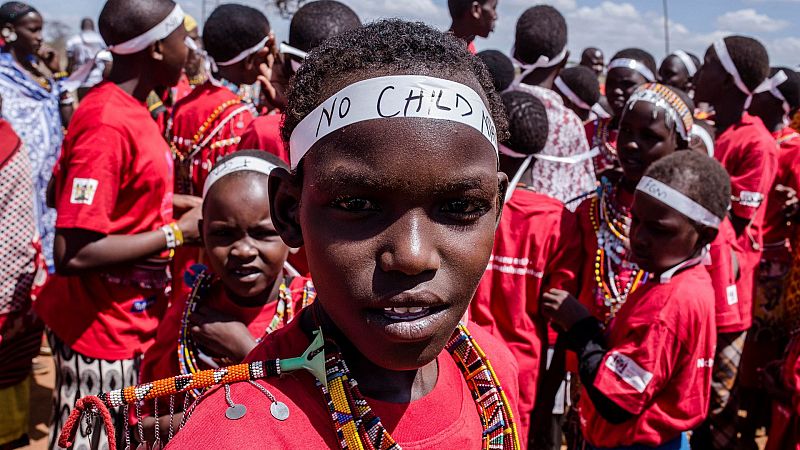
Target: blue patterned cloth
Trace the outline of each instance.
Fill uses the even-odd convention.
[[[48,91],[42,87],[25,72],[13,59],[10,53],[2,52],[0,56],[0,96],[2,96],[2,117],[10,123],[27,148],[31,165],[35,197],[34,207],[38,230],[42,240],[43,249],[49,271],[54,271],[53,251],[56,211],[46,206],[46,189],[61,149],[63,134],[59,106],[61,88],[57,83],[51,82],[52,90]]]

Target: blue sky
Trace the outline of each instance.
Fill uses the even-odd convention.
[[[749,35],[758,38],[767,46],[773,65],[797,66],[800,62],[800,0],[668,0],[672,49],[680,48],[701,55],[714,39],[733,33]],[[631,0],[616,2],[597,0],[550,0],[543,2],[555,5],[567,18],[569,29],[569,48],[576,58],[583,48],[590,45],[598,46],[604,50],[608,59],[617,49],[637,45],[649,51],[659,60],[665,55],[662,2],[657,0]],[[450,23],[445,0],[341,0],[349,5],[366,21],[382,17],[399,17],[423,21],[445,30]],[[494,34],[488,39],[475,41],[479,49],[495,48],[508,53],[513,43],[514,25],[522,11],[539,2],[535,0],[499,0],[499,21]],[[32,5],[41,10],[46,19],[57,19],[77,28],[80,18],[86,16],[97,17],[105,0],[29,0]],[[240,0],[236,2],[264,9],[279,39],[285,39],[288,28],[288,21],[281,19],[275,11],[265,7],[269,0]],[[201,13],[201,0],[178,0],[186,11],[198,18]],[[208,12],[220,1],[206,0]]]

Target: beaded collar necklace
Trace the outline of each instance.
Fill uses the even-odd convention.
[[[177,349],[180,373],[184,375],[197,373],[202,370],[197,362],[197,355],[199,351],[196,344],[192,339],[189,330],[189,318],[199,304],[206,299],[210,291],[214,277],[209,271],[205,270],[198,274],[192,291],[187,299],[183,314]],[[261,337],[257,338],[255,342],[261,342],[265,336],[283,327],[294,319],[294,310],[292,293],[287,284],[291,282],[284,279],[279,288],[279,296],[275,314]],[[308,281],[304,287],[301,308],[305,308],[315,300],[316,292],[312,284]],[[189,391],[194,397],[198,397],[202,392],[199,390]],[[224,360],[222,364],[230,364],[235,362]]]
[[[649,273],[640,269],[633,263],[629,261],[629,249],[630,213],[628,209],[619,205],[616,196],[616,187],[604,176],[597,196],[592,198],[590,217],[597,239],[597,248],[594,267],[596,286],[596,301],[607,309],[606,318],[606,324],[611,320],[630,294],[648,280]],[[631,271],[627,283],[623,286],[620,279],[621,272],[626,270]]]
[[[484,449],[511,450],[520,450],[520,445],[516,427],[510,405],[491,364],[483,351],[464,325],[459,325],[445,347],[451,355],[462,373],[472,395],[483,427],[482,440]],[[391,450],[401,450],[400,445],[394,440],[370,407],[365,397],[361,394],[357,381],[353,379],[337,345],[332,340],[326,340],[326,353],[327,390],[319,381],[317,384],[326,400],[337,435],[342,450],[370,449]]]

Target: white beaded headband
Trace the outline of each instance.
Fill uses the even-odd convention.
[[[185,15],[179,4],[177,4],[166,18],[149,30],[142,34],[127,41],[107,47],[109,51],[115,54],[122,55],[128,55],[136,53],[143,50],[152,44],[167,37],[180,26],[183,26]]]
[[[470,87],[450,80],[418,75],[400,75],[366,79],[347,86],[324,101],[301,121],[292,132],[289,143],[291,168],[295,169],[306,153],[321,139],[333,132],[354,123],[371,120],[387,120],[409,117],[451,121],[461,123],[478,131],[492,146],[497,152],[498,146],[495,125],[490,112],[481,96]]]
[[[693,127],[693,121],[692,112],[684,101],[672,90],[666,86],[656,83],[649,83],[639,87],[631,96],[626,103],[626,109],[631,110],[638,101],[649,103],[660,109],[664,110],[668,120],[675,123],[678,132],[684,140],[689,140],[691,131]],[[653,114],[655,119],[656,111],[654,110]]]
[[[627,68],[635,71],[644,77],[647,81],[652,82],[656,81],[654,74],[649,68],[639,61],[627,58],[618,58],[611,61],[608,66],[608,72],[616,68]]]
[[[556,77],[554,83],[561,93],[562,93],[574,104],[579,108],[588,111],[589,111],[593,108],[587,104],[587,103],[578,97],[560,77]]]
[[[697,72],[697,67],[691,57],[687,53],[682,50],[677,50],[672,53],[673,56],[675,56],[683,63],[687,70],[689,77],[693,77]]]
[[[273,169],[277,168],[278,166],[270,162],[263,159],[251,156],[235,156],[230,159],[216,166],[208,176],[205,182],[203,190],[204,198],[211,186],[224,177],[233,173],[243,171],[250,171],[269,175]]]
[[[721,222],[721,218],[712,213],[707,209],[687,196],[671,187],[655,179],[645,176],[640,181],[636,189],[658,200],[662,203],[674,209],[694,221],[713,228],[718,228]]]

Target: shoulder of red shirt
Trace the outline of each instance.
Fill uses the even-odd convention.
[[[20,149],[21,140],[12,127],[10,123],[4,120],[0,119],[0,168],[2,168],[12,155],[13,155]]]
[[[183,98],[177,101],[173,107],[173,116],[178,117],[182,112],[197,110],[203,112],[207,110],[209,114],[220,105],[224,102],[238,98],[231,90],[223,86],[218,86],[207,80],[206,82],[196,87],[187,95]]]

